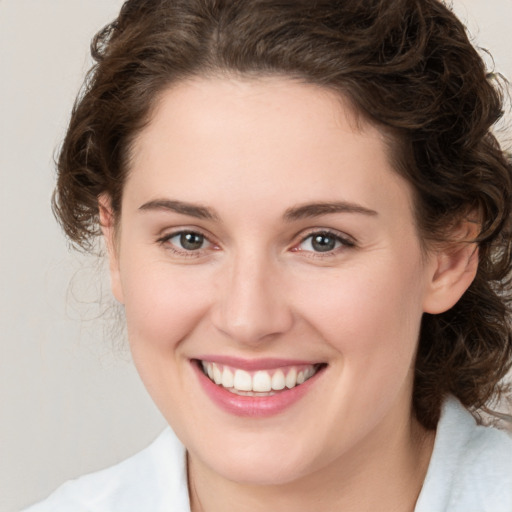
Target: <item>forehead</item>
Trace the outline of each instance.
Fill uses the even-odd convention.
[[[210,139],[219,127],[226,128],[228,124],[243,136],[249,131],[255,136],[274,131],[288,137],[307,137],[312,144],[326,136],[326,132],[333,130],[351,132],[384,142],[390,139],[380,130],[355,109],[349,99],[330,89],[284,77],[230,78],[215,77],[190,79],[176,84],[160,93],[153,108],[150,123],[138,138],[139,142],[149,137],[156,138],[163,128],[171,130],[180,124],[180,137],[192,136],[196,140],[204,134]],[[135,149],[135,155],[141,149],[140,145]],[[280,130],[286,126],[285,134]]]
[[[214,200],[235,203],[238,197],[244,205],[247,200],[282,202],[281,208],[285,210],[290,204],[309,201],[350,200],[357,194],[362,206],[373,207],[364,203],[378,199],[384,189],[391,195],[404,192],[404,182],[393,170],[390,163],[388,141],[381,131],[358,115],[348,101],[333,91],[283,78],[240,80],[215,78],[182,82],[162,93],[154,109],[152,119],[136,140],[132,150],[132,164],[126,186],[142,201],[157,193],[170,196],[180,195],[179,199],[209,203]]]

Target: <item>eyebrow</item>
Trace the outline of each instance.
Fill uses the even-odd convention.
[[[201,219],[214,220],[218,220],[218,217],[210,208],[181,201],[164,199],[158,199],[147,202],[138,208],[142,211],[161,210],[165,210]]]
[[[283,216],[284,220],[289,222],[308,218],[312,218],[330,214],[341,213],[355,213],[370,216],[376,216],[379,214],[374,210],[370,209],[357,204],[344,201],[330,202],[310,203],[292,207],[286,210]],[[138,209],[142,211],[165,210],[197,218],[218,221],[219,217],[214,211],[207,207],[177,200],[163,199],[157,199],[145,203]]]
[[[329,202],[311,203],[288,208],[283,216],[286,221],[293,221],[308,218],[317,217],[330,214],[341,213],[353,213],[371,216],[376,216],[379,214],[374,210],[370,209],[357,204],[344,201],[337,202]]]

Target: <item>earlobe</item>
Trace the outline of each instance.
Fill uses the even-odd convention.
[[[437,314],[445,312],[455,305],[469,287],[475,278],[478,267],[478,245],[473,242],[462,241],[455,243],[433,255],[433,261],[432,270],[423,307],[424,313]]]
[[[119,264],[118,245],[116,242],[115,218],[112,210],[110,197],[106,194],[103,194],[98,197],[99,219],[109,261],[109,266],[111,286],[112,292],[114,296],[120,303],[124,303],[120,274]]]

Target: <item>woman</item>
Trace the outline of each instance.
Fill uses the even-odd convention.
[[[55,210],[70,240],[85,249],[101,234],[108,250],[113,294],[124,307],[133,360],[152,398],[172,427],[143,452],[119,465],[69,483],[31,511],[229,511],[290,510],[507,511],[512,509],[512,442],[504,432],[476,425],[472,415],[500,396],[502,380],[511,366],[510,295],[512,166],[489,130],[502,113],[499,95],[458,19],[439,1],[317,1],[128,0],[116,21],[98,34],[92,47],[97,64],[76,104],[60,157]]]

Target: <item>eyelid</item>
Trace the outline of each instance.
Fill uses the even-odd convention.
[[[291,249],[294,252],[300,252],[309,257],[331,257],[336,255],[343,251],[357,246],[357,241],[351,236],[343,232],[329,228],[314,227],[300,233],[298,241],[294,243]],[[341,247],[336,248],[332,250],[323,252],[317,251],[312,251],[300,249],[299,246],[312,236],[322,234],[331,236],[341,243]]]
[[[186,226],[182,226],[166,231],[164,230],[161,235],[158,236],[156,242],[172,252],[178,256],[186,258],[196,258],[204,256],[205,251],[215,250],[218,249],[218,245],[213,241],[211,236],[207,234],[201,229],[195,226],[188,227]],[[185,233],[200,235],[209,245],[200,249],[192,250],[181,249],[170,242],[171,239]]]
[[[344,241],[356,245],[358,241],[354,237],[343,231],[338,230],[333,228],[328,228],[319,226],[315,226],[317,227],[307,228],[295,236],[299,238],[301,242],[310,236],[316,234],[326,234],[331,235]]]
[[[290,250],[293,252],[300,252],[309,257],[325,258],[334,256],[343,251],[357,246],[357,240],[346,233],[330,228],[318,227],[314,227],[300,232],[294,238],[298,241],[294,242]],[[220,249],[219,244],[212,240],[213,237],[203,229],[196,226],[179,226],[168,231],[162,230],[161,234],[157,238],[156,242],[179,256],[186,257],[202,257],[206,251],[216,250]],[[341,246],[329,251],[313,251],[300,249],[299,246],[312,236],[321,234],[331,236],[341,243]],[[181,249],[173,244],[169,243],[169,240],[183,233],[190,233],[202,236],[207,243],[208,241],[208,247],[195,250],[191,250]]]

